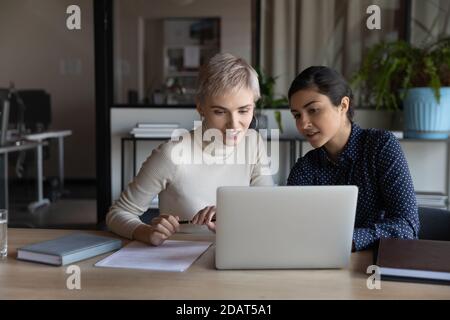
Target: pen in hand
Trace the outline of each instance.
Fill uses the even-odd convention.
[[[191,220],[181,220],[177,222],[180,224],[192,224]],[[217,220],[213,219],[212,218],[211,222],[215,222]]]

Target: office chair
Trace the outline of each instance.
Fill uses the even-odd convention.
[[[28,89],[26,90],[17,90],[17,95],[16,100],[12,104],[20,99],[25,106],[24,119],[23,119],[26,130],[32,133],[42,132],[47,130],[51,122],[51,97],[45,90],[35,89]],[[14,123],[19,119],[18,114],[19,108],[15,108],[16,113],[11,113],[11,122]]]
[[[38,133],[47,131],[51,123],[51,95],[42,89],[27,89],[25,90],[18,90],[17,94],[22,100],[26,107],[24,119],[25,129],[31,133]],[[48,189],[46,197],[53,201],[54,201],[61,196],[60,191],[60,182],[58,177],[47,177],[45,179],[48,185]],[[48,160],[50,157],[51,144],[49,140],[49,144],[43,147],[43,160]]]
[[[6,139],[8,129],[11,129],[12,125],[15,125],[19,133],[22,132],[24,111],[25,106],[23,105],[23,101],[17,97],[17,92],[14,87],[14,83],[11,83],[9,88],[0,88],[0,96],[1,116],[1,138],[0,145],[6,145],[10,142]],[[25,154],[24,150],[17,155],[13,153],[10,157],[12,161],[16,161],[16,166],[15,170],[18,177],[22,177],[24,169],[23,165]],[[11,119],[15,119],[14,123],[12,123]],[[5,105],[5,101],[8,101],[7,105]]]
[[[439,209],[423,207],[419,207],[419,216],[420,224],[419,239],[427,240],[431,240],[450,241],[450,211]]]
[[[9,89],[10,97],[10,104],[9,127],[18,129],[19,140],[22,134],[43,132],[48,129],[51,121],[51,102],[50,95],[44,90],[37,89],[17,90],[12,82]],[[21,152],[17,155],[13,155],[13,158],[17,156],[16,167],[16,175],[21,179],[27,172],[26,163],[27,152]],[[48,159],[50,157],[49,146],[43,146],[43,155],[44,159]]]

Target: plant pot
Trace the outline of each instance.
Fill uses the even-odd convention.
[[[450,132],[450,87],[442,87],[440,90],[441,96],[439,105],[431,88],[415,88],[409,89],[403,102],[405,122],[405,135],[407,138],[428,139],[447,139]]]

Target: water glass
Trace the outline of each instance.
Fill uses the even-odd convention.
[[[5,258],[7,255],[7,231],[8,213],[6,209],[0,209],[0,258]]]

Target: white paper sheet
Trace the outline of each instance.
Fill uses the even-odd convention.
[[[167,240],[161,246],[153,247],[140,242],[134,241],[118,251],[104,259],[96,263],[95,266],[100,267],[125,268],[162,271],[183,272],[212,244],[211,242],[197,241],[189,241]]]

